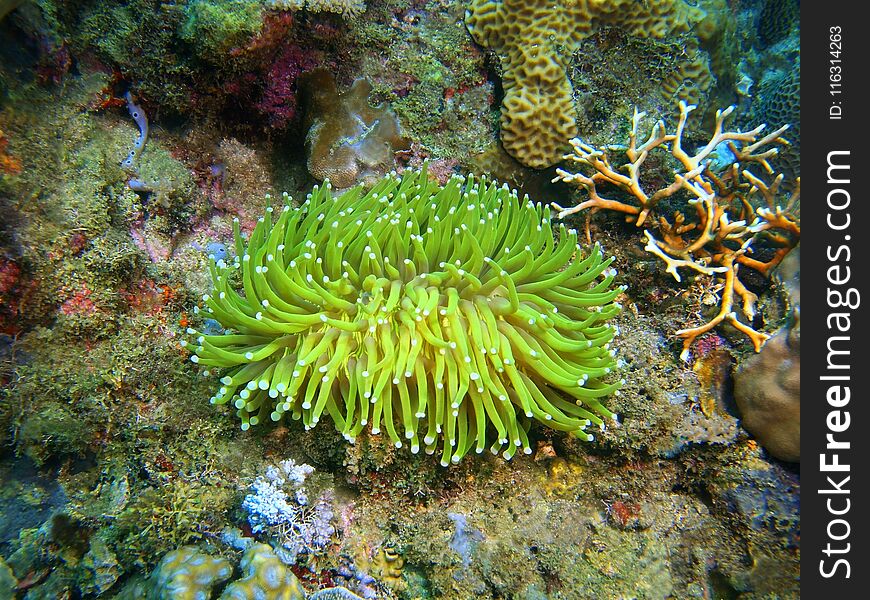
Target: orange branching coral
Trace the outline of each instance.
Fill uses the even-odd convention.
[[[0,173],[12,174],[16,174],[20,173],[22,166],[19,160],[7,154],[8,139],[5,136],[2,130],[0,130]]]
[[[789,125],[762,136],[765,124],[746,132],[726,130],[725,123],[735,107],[717,111],[714,129],[708,141],[697,150],[689,151],[684,147],[683,135],[688,117],[695,106],[680,102],[680,116],[674,133],[668,133],[663,120],[656,121],[647,140],[642,142],[638,130],[645,113],[634,113],[627,147],[611,146],[596,148],[576,139],[570,140],[575,152],[564,157],[576,164],[593,168],[590,175],[557,169],[556,179],[577,185],[586,191],[588,198],[573,207],[565,208],[554,204],[561,218],[589,208],[590,214],[603,209],[621,212],[638,227],[646,226],[646,250],[664,261],[667,272],[680,282],[679,269],[686,268],[707,276],[720,275],[724,278],[718,315],[705,324],[675,332],[683,341],[682,359],[687,359],[693,340],[726,321],[748,336],[757,352],[770,336],[741,321],[732,307],[738,297],[744,314],[751,324],[755,314],[756,296],[737,278],[740,266],[755,270],[765,276],[798,244],[800,236],[799,204],[800,178],[795,181],[792,192],[781,203],[783,174],[775,175],[770,162],[788,142],[783,136]],[[672,180],[659,185],[653,192],[642,181],[642,166],[653,151],[666,152],[677,163]],[[687,199],[687,212],[675,211],[671,220],[656,210],[665,198]],[[752,244],[763,239],[773,254],[764,261],[752,257]],[[617,169],[611,164],[610,153],[615,151],[623,152],[628,161]],[[608,185],[622,192],[614,199],[603,197],[598,187]],[[749,164],[758,165],[771,179],[770,184],[744,167]]]

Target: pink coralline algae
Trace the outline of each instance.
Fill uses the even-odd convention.
[[[60,308],[61,313],[68,316],[79,314],[89,314],[94,312],[97,308],[96,304],[90,297],[92,292],[86,285],[82,284],[80,288],[71,291],[71,295],[63,302]]]
[[[17,262],[0,255],[0,333],[7,334],[14,334],[19,331],[18,316],[20,301],[24,287],[21,280],[21,269]]]
[[[406,163],[404,167],[397,169],[397,172],[403,172],[404,168],[419,169],[426,165],[429,176],[441,185],[445,185],[450,178],[459,173],[460,168],[460,164],[459,160],[452,158],[432,158],[430,152],[426,149],[418,142],[411,142],[410,149],[406,152],[397,152],[396,156],[402,159]]]
[[[312,69],[317,65],[317,61],[311,53],[296,45],[288,45],[281,50],[265,75],[265,86],[262,97],[256,105],[257,110],[267,119],[270,126],[275,129],[283,129],[293,122],[296,117],[298,108],[297,93],[297,79],[303,73]]]
[[[153,233],[148,230],[142,222],[130,228],[130,234],[133,241],[137,248],[145,252],[152,263],[159,263],[168,261],[172,253],[172,249],[168,241]]]
[[[10,292],[18,283],[20,275],[20,268],[16,262],[5,258],[0,257],[0,297]]]

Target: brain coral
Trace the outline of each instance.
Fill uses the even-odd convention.
[[[292,572],[275,554],[272,548],[265,544],[254,544],[246,550],[238,566],[244,577],[229,584],[220,597],[220,600],[247,600],[251,599],[274,600],[305,600],[306,594],[298,579]]]
[[[226,559],[205,554],[193,546],[185,546],[165,554],[148,581],[137,583],[122,594],[122,598],[144,598],[148,600],[194,600],[211,597],[211,589],[229,578],[232,574],[232,567]]]
[[[561,226],[557,237],[551,227],[549,210],[489,181],[454,177],[443,188],[428,179],[426,172],[407,172],[400,178],[389,174],[366,193],[358,186],[335,198],[328,183],[314,190],[298,210],[286,203],[280,210],[268,209],[245,245],[235,224],[237,257],[232,264],[210,261],[214,289],[199,311],[227,328],[221,335],[196,334],[192,362],[224,369],[213,403],[234,405],[245,429],[259,422],[280,420],[287,414],[313,428],[325,411],[351,443],[368,424],[375,435],[383,426],[396,448],[409,441],[412,452],[435,452],[437,437],[444,438],[442,464],[456,463],[470,450],[492,449],[510,459],[520,447],[531,453],[527,432],[531,418],[589,441],[586,426],[615,416],[599,402],[621,384],[602,381],[616,364],[609,346],[615,331],[605,322],[620,310],[614,299],[623,289],[612,285],[615,273],[597,245],[587,257],[581,257],[576,233]]]
[[[767,71],[759,83],[754,105],[758,118],[764,119],[768,122],[791,124],[789,139],[792,144],[780,151],[779,160],[783,168],[783,172],[791,179],[800,176],[800,62],[799,57],[787,71],[773,70]]]
[[[658,38],[687,31],[704,16],[704,12],[680,0],[572,0],[472,0],[466,14],[466,25],[477,43],[494,51],[502,62],[504,95],[501,119],[501,138],[505,149],[525,166],[546,168],[560,161],[566,147],[566,141],[577,134],[574,116],[573,91],[567,76],[563,57],[602,25],[618,25],[635,36]]]
[[[193,546],[185,546],[165,555],[148,579],[137,581],[123,589],[117,598],[121,600],[203,600],[214,597],[211,589],[227,579],[233,574],[232,566],[226,559],[207,554]],[[359,596],[342,587],[334,587],[307,594],[296,576],[277,556],[272,548],[266,544],[252,543],[245,551],[239,564],[242,577],[230,583],[219,596],[219,600],[363,600]]]

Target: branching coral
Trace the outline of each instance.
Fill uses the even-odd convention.
[[[663,121],[657,120],[645,142],[640,138],[639,127],[645,113],[634,113],[627,147],[594,148],[578,139],[570,140],[575,152],[564,157],[578,165],[592,168],[593,174],[571,173],[559,168],[555,179],[578,185],[587,192],[589,198],[568,209],[555,204],[561,218],[590,208],[592,212],[603,209],[624,213],[640,228],[655,214],[653,226],[658,228],[660,240],[647,228],[645,249],[665,262],[667,272],[680,282],[679,268],[687,268],[705,275],[722,274],[725,278],[719,313],[705,325],[675,332],[684,340],[681,357],[687,360],[692,342],[724,321],[729,323],[749,337],[757,352],[769,336],[740,321],[732,308],[736,296],[742,300],[742,312],[752,323],[757,297],[737,277],[740,265],[756,270],[766,276],[799,241],[799,178],[783,206],[779,202],[783,174],[775,175],[769,184],[742,166],[750,163],[760,166],[768,176],[775,172],[769,162],[787,142],[783,136],[788,125],[762,136],[765,124],[746,132],[727,130],[724,123],[735,107],[717,111],[713,132],[708,141],[695,151],[685,149],[683,137],[688,116],[695,107],[680,101],[680,116],[674,133],[668,133]],[[652,191],[641,181],[642,166],[654,151],[668,153],[678,164],[672,180]],[[688,196],[688,214],[694,213],[694,221],[678,210],[670,221],[656,210],[668,199],[677,200]],[[751,244],[763,237],[775,249],[769,260],[763,261],[750,257]],[[604,198],[599,192],[600,185],[610,185],[621,191],[621,199]],[[617,169],[611,164],[610,153],[614,150],[623,151],[628,162]]]
[[[612,285],[615,273],[597,245],[586,258],[580,258],[576,232],[561,226],[557,238],[550,225],[550,211],[492,182],[454,177],[442,189],[422,172],[407,172],[400,178],[389,174],[366,193],[358,186],[335,198],[328,183],[313,191],[298,211],[291,208],[288,197],[282,210],[268,208],[245,245],[236,224],[237,258],[233,265],[211,262],[214,291],[204,297],[204,314],[228,329],[222,335],[197,335],[192,362],[225,369],[213,404],[233,403],[244,428],[268,420],[280,421],[286,413],[313,428],[325,411],[351,443],[369,423],[374,435],[383,427],[397,448],[407,439],[414,453],[422,446],[433,454],[439,436],[445,439],[441,464],[459,461],[470,449],[500,451],[510,459],[520,447],[531,453],[527,432],[531,418],[589,441],[586,425],[615,417],[599,400],[618,389],[620,382],[604,382],[616,363],[609,345],[615,331],[605,322],[620,310],[614,299],[623,289]]]

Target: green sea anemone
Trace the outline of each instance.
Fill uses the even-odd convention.
[[[203,366],[224,368],[213,404],[233,403],[245,429],[262,421],[279,421],[287,414],[313,428],[326,411],[346,439],[352,443],[369,424],[374,435],[383,427],[397,448],[409,441],[412,452],[434,453],[439,436],[444,438],[442,464],[456,463],[471,449],[501,451],[509,460],[520,447],[531,453],[527,432],[531,418],[589,441],[588,424],[616,417],[599,402],[622,383],[603,381],[615,366],[614,351],[609,348],[615,329],[605,323],[621,308],[613,300],[623,289],[612,285],[615,273],[597,245],[582,259],[576,233],[562,226],[555,237],[548,208],[518,198],[516,192],[483,179],[454,177],[443,187],[429,180],[425,171],[386,176],[367,192],[357,186],[334,198],[328,181],[314,190],[297,210],[286,195],[282,209],[267,208],[245,244],[235,221],[236,259],[230,264],[210,259],[214,291],[206,296],[199,314],[218,321],[226,331],[212,336],[189,330],[196,337],[191,360]]]

